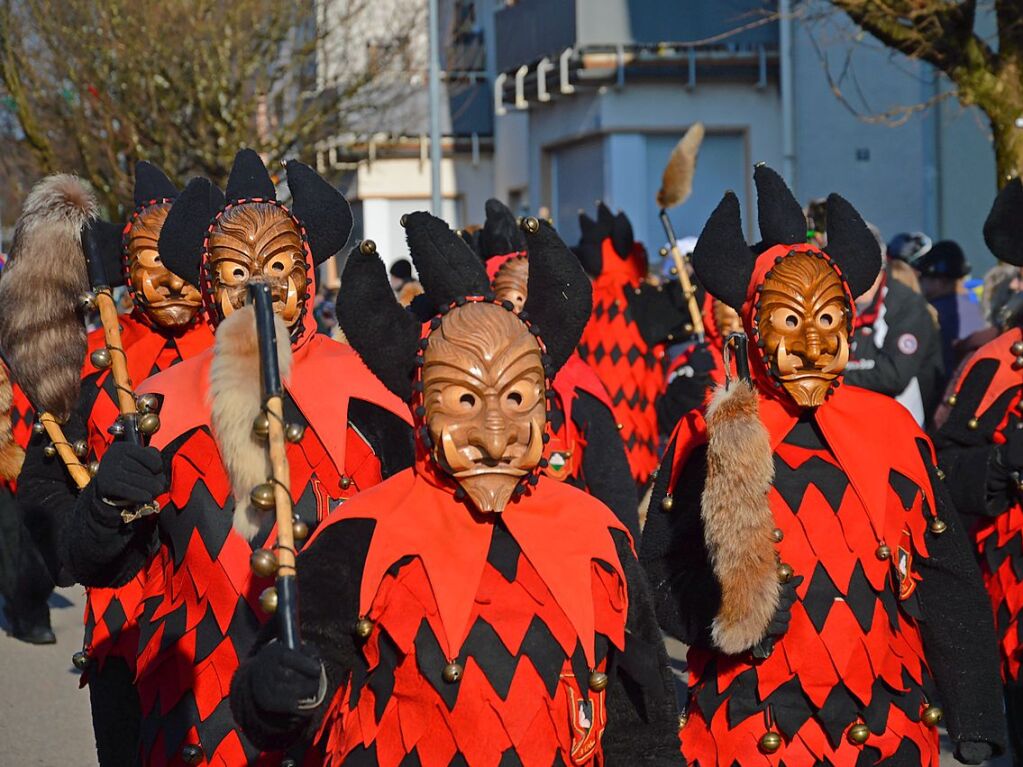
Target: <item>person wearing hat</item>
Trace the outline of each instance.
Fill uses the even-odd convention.
[[[940,240],[911,263],[919,276],[922,291],[925,297],[937,311],[942,340],[942,352],[946,378],[951,377],[956,365],[955,343],[985,326],[979,306],[970,300],[961,283],[971,273],[971,267],[959,245],[951,240]]]
[[[373,377],[350,348],[317,333],[312,311],[316,267],[344,247],[354,223],[346,198],[308,167],[292,160],[285,165],[292,202],[288,207],[277,200],[275,187],[259,155],[247,148],[236,155],[224,196],[206,179],[193,179],[174,202],[158,238],[162,263],[179,278],[201,288],[204,321],[215,330],[215,346],[148,379],[137,390],[161,400],[161,425],[147,447],[115,442],[104,454],[93,479],[78,498],[67,527],[66,564],[79,582],[92,587],[118,586],[146,572],[138,638],[136,683],[141,704],[141,737],[136,762],[146,765],[248,765],[260,759],[259,750],[239,734],[227,701],[229,680],[266,616],[259,595],[273,583],[272,553],[276,532],[274,516],[257,492],[268,476],[258,346],[252,309],[245,305],[250,281],[267,282],[273,298],[278,353],[285,392],[289,486],[294,506],[296,540],[302,541],[335,506],[412,462],[408,410]],[[125,522],[124,510],[157,501],[161,512]]]

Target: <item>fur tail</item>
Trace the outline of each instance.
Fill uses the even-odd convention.
[[[86,354],[86,331],[78,306],[79,296],[89,288],[81,237],[82,226],[98,214],[95,196],[82,180],[74,176],[59,174],[42,179],[31,191],[17,222],[9,261],[0,280],[0,345],[11,365],[13,377],[37,406],[64,421],[77,403],[81,372]]]
[[[776,558],[772,536],[774,521],[767,497],[774,477],[773,458],[767,431],[760,419],[757,394],[746,382],[738,381],[728,389],[719,386],[707,410],[707,426],[709,438],[707,478],[701,502],[704,533],[713,568],[721,586],[721,607],[712,624],[712,639],[724,653],[735,654],[746,651],[763,639],[778,607],[780,594]]]
[[[262,409],[260,363],[254,310],[249,306],[230,314],[217,328],[210,377],[211,418],[218,445],[230,480],[235,501],[233,527],[250,541],[259,531],[265,515],[252,507],[249,497],[251,490],[272,476],[267,445],[253,436],[253,422]],[[281,319],[274,317],[281,377],[286,380],[291,372],[292,354],[288,332]]]
[[[11,413],[13,405],[13,389],[6,368],[0,364],[0,480],[15,480],[19,475],[24,459],[24,451],[14,440],[12,430]]]

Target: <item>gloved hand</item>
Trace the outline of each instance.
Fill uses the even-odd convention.
[[[1009,470],[1018,472],[1023,470],[1023,427],[1023,422],[1017,422],[1010,425],[1005,434],[1007,441],[998,447],[998,461]]]
[[[955,758],[961,763],[971,765],[977,765],[981,764],[989,759],[993,756],[993,749],[990,743],[980,741],[964,741],[956,744],[955,749]]]
[[[797,598],[797,589],[804,580],[804,576],[797,576],[782,584],[778,607],[772,620],[768,627],[767,636],[756,646],[751,651],[755,659],[765,659],[772,653],[775,642],[787,632],[791,618],[791,609]]]
[[[304,645],[301,651],[289,649],[277,641],[272,641],[260,649],[249,665],[248,671],[250,690],[254,704],[262,711],[275,714],[288,714],[298,716],[311,716],[312,712],[323,700],[326,689],[326,678],[321,661],[311,655],[308,645]]]
[[[154,448],[119,442],[112,444],[104,455],[94,480],[95,496],[94,511],[99,522],[113,526],[121,524],[121,511],[126,507],[141,505],[152,502],[166,487],[167,481],[160,452]]]

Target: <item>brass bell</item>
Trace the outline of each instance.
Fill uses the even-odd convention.
[[[606,688],[609,680],[607,674],[595,670],[591,672],[588,683],[590,689],[596,692],[600,692]]]
[[[357,637],[364,640],[370,636],[374,627],[374,622],[366,618],[362,618],[355,623],[354,632]]]
[[[922,713],[921,718],[924,724],[930,727],[936,727],[943,717],[943,712],[941,708],[930,704]]]
[[[187,765],[193,766],[202,763],[204,756],[203,751],[200,746],[193,744],[186,744],[181,751],[181,760]]]
[[[1023,356],[1023,341],[1016,341],[1011,345],[1010,349],[1011,353],[1015,356]]]
[[[865,724],[861,723],[857,723],[850,728],[847,734],[847,737],[850,743],[854,745],[862,745],[869,739],[870,735],[869,727]]]
[[[289,423],[285,429],[285,439],[289,442],[295,444],[301,442],[306,428],[302,425],[297,423]]]
[[[442,674],[444,680],[448,683],[456,683],[461,679],[463,672],[463,667],[456,662],[451,662],[444,667]]]
[[[683,328],[684,332],[688,334],[692,333],[694,330],[694,326],[690,323],[684,323]]]
[[[115,437],[122,437],[125,433],[125,427],[120,417],[110,425],[107,430],[109,434]]]
[[[76,457],[81,458],[85,457],[88,452],[88,443],[84,440],[77,440],[72,444],[72,449]]]
[[[672,510],[674,501],[671,494],[665,496],[662,500],[660,505],[662,510],[666,512],[670,512]]]
[[[771,535],[772,539],[775,543],[781,543],[784,537],[783,531],[779,528],[774,528]]]
[[[759,741],[759,747],[761,751],[767,754],[772,754],[778,751],[782,744],[782,739],[779,733],[769,731],[762,736]]]
[[[886,560],[890,558],[891,554],[891,548],[884,543],[881,543],[876,550],[875,555],[880,560]]]
[[[1012,365],[1013,369],[1019,370],[1019,369],[1023,368],[1023,356],[1019,356],[1014,359]]]
[[[250,556],[250,567],[255,574],[261,577],[269,577],[275,574],[278,569],[278,562],[274,553],[267,549],[261,548],[254,551]]]
[[[260,412],[255,418],[253,422],[252,429],[254,436],[259,439],[263,440],[267,439],[269,431],[269,418],[266,412]]]
[[[792,567],[785,563],[781,563],[777,569],[777,576],[780,583],[788,583],[794,577],[794,571]]]
[[[624,427],[624,424],[620,423],[617,423],[616,426],[617,430],[621,431]]]
[[[523,219],[521,227],[522,225],[523,230],[534,235],[539,229],[539,222],[537,218],[531,216]]]
[[[947,528],[947,524],[942,520],[936,517],[930,522],[929,529],[933,534],[938,535],[944,533]]]
[[[158,413],[160,406],[160,400],[155,394],[147,393],[138,396],[136,401],[139,412],[144,414],[149,413]]]
[[[99,469],[100,463],[96,460],[89,462],[87,467],[88,471],[91,476],[95,476]]]
[[[370,239],[362,241],[359,247],[361,253],[368,256],[373,255],[377,252],[377,247],[374,241]]]
[[[967,427],[972,430],[978,429],[979,424],[978,420],[975,418],[970,418],[967,423]]]
[[[352,482],[348,476],[344,475],[340,479],[339,485],[342,490],[347,490],[351,486]]]
[[[408,216],[407,214],[403,214],[400,218],[399,222],[403,229],[404,228],[405,228],[407,224],[408,220]]]
[[[678,715],[678,729],[680,730],[684,728],[688,723],[688,712],[684,711]]]
[[[73,666],[80,671],[85,671],[91,664],[91,660],[86,650],[83,649],[73,654],[72,661]]]
[[[112,358],[108,349],[104,348],[100,348],[92,352],[90,356],[91,363],[98,369],[105,369],[111,366],[112,362]]]
[[[936,468],[935,471],[938,478],[943,481],[946,477],[946,475],[944,471],[939,468]]]
[[[293,523],[293,535],[296,540],[303,541],[307,539],[309,534],[309,526],[304,520],[296,519]]]
[[[676,277],[678,275],[678,271],[677,267],[673,266],[671,267],[670,268],[670,274],[672,277]]]
[[[255,507],[263,511],[268,511],[275,508],[275,494],[273,486],[269,481],[256,486],[250,493],[250,500]]]
[[[278,596],[276,588],[272,586],[262,591],[259,597],[260,606],[266,614],[271,615],[276,611],[278,604]]]
[[[78,304],[81,310],[86,312],[96,310],[96,295],[90,291],[85,291],[78,298]]]
[[[40,421],[35,421],[32,426],[32,430],[35,434],[40,435],[45,433],[45,428],[44,424]]]
[[[138,428],[140,433],[146,436],[150,436],[158,431],[160,427],[160,420],[159,415],[149,412],[141,416],[138,422]]]
[[[57,452],[56,447],[52,444],[48,444],[43,447],[43,453],[46,458],[52,458],[56,456]]]
[[[948,406],[953,407],[957,404],[957,395],[953,394],[947,398],[946,403]]]
[[[659,254],[662,258],[667,257],[668,253],[668,249],[666,247],[662,247],[658,250]]]

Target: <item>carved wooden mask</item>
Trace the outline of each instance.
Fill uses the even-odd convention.
[[[247,284],[254,279],[263,279],[270,285],[274,301],[274,311],[292,331],[302,316],[308,284],[307,261],[299,227],[284,209],[269,203],[245,203],[226,210],[215,225],[209,237],[209,254],[214,298],[224,317],[245,305]]]
[[[169,202],[147,207],[135,219],[129,231],[126,247],[127,269],[135,303],[156,326],[168,330],[174,330],[186,327],[193,321],[201,305],[201,294],[197,287],[186,282],[165,267],[160,257],[157,246],[160,233],[171,206]]]
[[[843,371],[849,359],[848,322],[850,309],[845,291],[838,275],[825,259],[804,253],[796,253],[787,256],[771,270],[764,282],[757,317],[765,360],[771,372],[797,404],[804,407],[815,407],[823,404],[830,385]]]
[[[727,338],[731,333],[742,332],[742,323],[738,313],[732,307],[720,300],[714,299],[712,305],[712,313],[715,326],[722,338]]]
[[[538,465],[543,453],[543,435],[546,418],[545,377],[539,345],[526,326],[507,310],[489,303],[470,303],[446,313],[439,327],[431,334],[424,355],[423,371],[425,422],[432,440],[436,465],[454,477],[480,512],[502,513],[518,483]]]
[[[511,302],[514,307],[516,313],[521,312],[528,295],[528,259],[524,256],[519,256],[508,259],[498,270],[493,281],[493,288],[497,299]]]

